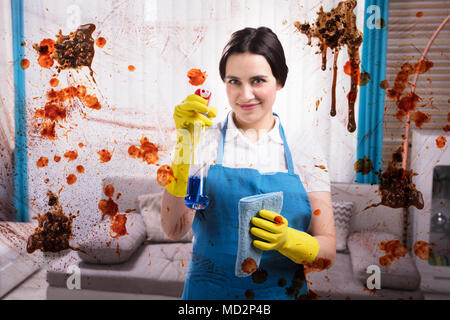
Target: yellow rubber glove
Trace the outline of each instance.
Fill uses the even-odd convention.
[[[288,227],[288,222],[286,218],[272,211],[266,210],[260,210],[259,214],[263,219],[254,216],[251,221],[256,227],[252,227],[250,231],[253,235],[267,241],[254,240],[252,245],[262,250],[276,250],[296,263],[301,264],[309,263],[315,260],[319,250],[319,244],[317,240],[307,233]]]
[[[212,126],[211,118],[214,118],[217,114],[217,109],[214,107],[207,107],[208,101],[196,94],[191,94],[180,104],[175,107],[173,116],[177,131],[177,144],[175,150],[175,156],[171,166],[173,171],[174,179],[166,186],[166,190],[171,194],[177,197],[186,197],[187,186],[191,156],[192,140],[195,146],[200,142],[199,130],[194,130],[195,127],[200,128],[204,126]]]

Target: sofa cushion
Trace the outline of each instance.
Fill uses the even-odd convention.
[[[189,268],[192,251],[192,243],[177,243],[155,244],[144,241],[128,261],[121,264],[110,265],[106,264],[89,264],[82,261],[74,252],[70,252],[65,256],[52,263],[47,270],[47,281],[51,287],[67,288],[67,281],[72,274],[70,266],[75,265],[80,268],[80,285],[82,290],[92,290],[161,295],[175,297],[181,297],[187,272]]]
[[[409,290],[413,290],[417,289],[420,283],[420,275],[411,256],[401,242],[400,238],[392,234],[380,232],[357,232],[348,237],[348,243],[354,276],[358,279],[365,285],[370,274],[366,272],[368,266],[375,265],[380,268],[380,273],[381,289],[386,288]]]
[[[127,261],[137,248],[142,244],[145,239],[146,235],[145,225],[142,216],[138,214],[128,213],[122,214],[127,218],[125,226],[126,228],[126,234],[120,236],[111,229],[112,220],[107,217],[98,223],[92,226],[86,237],[85,237],[78,242],[78,253],[82,261],[89,263],[104,264],[115,264]]]
[[[138,197],[138,201],[139,209],[146,227],[147,235],[147,241],[155,243],[183,242],[192,242],[193,236],[192,230],[189,231],[182,239],[178,240],[173,240],[168,237],[163,230],[161,224],[161,206],[162,196],[163,192],[158,192],[156,193],[146,194]]]
[[[396,235],[401,238],[403,237],[404,227],[404,208],[395,209],[382,205],[372,207],[382,201],[378,192],[378,185],[350,183],[333,183],[331,186],[331,193],[333,201],[347,201],[354,202],[353,215],[350,222],[350,233],[361,231],[372,231],[385,232]]]
[[[334,218],[335,222],[336,242],[336,249],[339,253],[347,250],[347,237],[349,233],[350,223],[351,218],[353,214],[353,208],[354,202],[338,201],[334,201],[332,205],[333,205]]]

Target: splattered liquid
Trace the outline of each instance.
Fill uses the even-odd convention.
[[[308,37],[308,45],[311,45],[311,37],[319,38],[319,46],[322,57],[322,64],[321,69],[325,72],[327,61],[326,57],[328,48],[330,48],[334,54],[331,106],[330,115],[335,117],[336,113],[336,100],[337,64],[338,55],[342,47],[346,45],[349,58],[350,67],[351,83],[350,91],[348,95],[348,125],[347,127],[349,132],[354,132],[356,127],[354,107],[357,96],[360,73],[359,68],[360,63],[359,48],[363,41],[362,33],[356,28],[356,17],[353,11],[357,4],[357,0],[347,0],[339,3],[337,7],[328,12],[324,12],[321,6],[315,24],[312,26],[308,23],[295,22],[294,25],[299,31]]]
[[[66,216],[58,202],[58,199],[50,190],[47,194],[49,197],[48,205],[52,207],[52,210],[47,212],[43,215],[39,214],[35,218],[38,222],[38,226],[32,235],[28,238],[26,251],[30,254],[37,250],[41,250],[43,252],[58,252],[69,249],[78,250],[78,249],[71,247],[69,243],[72,236],[72,225],[73,217],[72,215]]]
[[[203,191],[206,178],[201,179],[199,176],[196,175],[189,178],[188,182],[187,193],[185,199],[185,204],[188,208],[196,210],[202,210],[206,208],[209,204],[209,198],[205,195]]]

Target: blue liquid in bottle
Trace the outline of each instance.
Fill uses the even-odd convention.
[[[196,210],[201,210],[206,208],[209,204],[209,198],[203,194],[203,190],[206,179],[204,176],[202,180],[199,176],[193,176],[189,178],[188,183],[187,193],[185,199],[185,204],[188,208]]]

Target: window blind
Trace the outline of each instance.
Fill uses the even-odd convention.
[[[441,23],[450,13],[450,1],[446,0],[422,1],[391,0],[389,5],[388,38],[386,64],[386,79],[391,89],[403,63],[408,62],[413,65],[418,62],[430,38]],[[429,117],[429,121],[422,124],[421,129],[443,129],[449,122],[450,102],[450,26],[448,22],[433,43],[426,59],[433,62],[433,67],[427,72],[419,75],[415,92],[421,98],[417,105],[416,111],[420,111]],[[406,116],[401,122],[396,117],[397,107],[395,101],[390,100],[386,95],[385,102],[383,148],[383,169],[391,159],[392,155],[402,144],[402,137],[405,133]],[[411,91],[410,85],[405,87],[404,94]],[[411,129],[417,127],[412,118]],[[409,85],[413,80],[413,75],[408,80]]]

